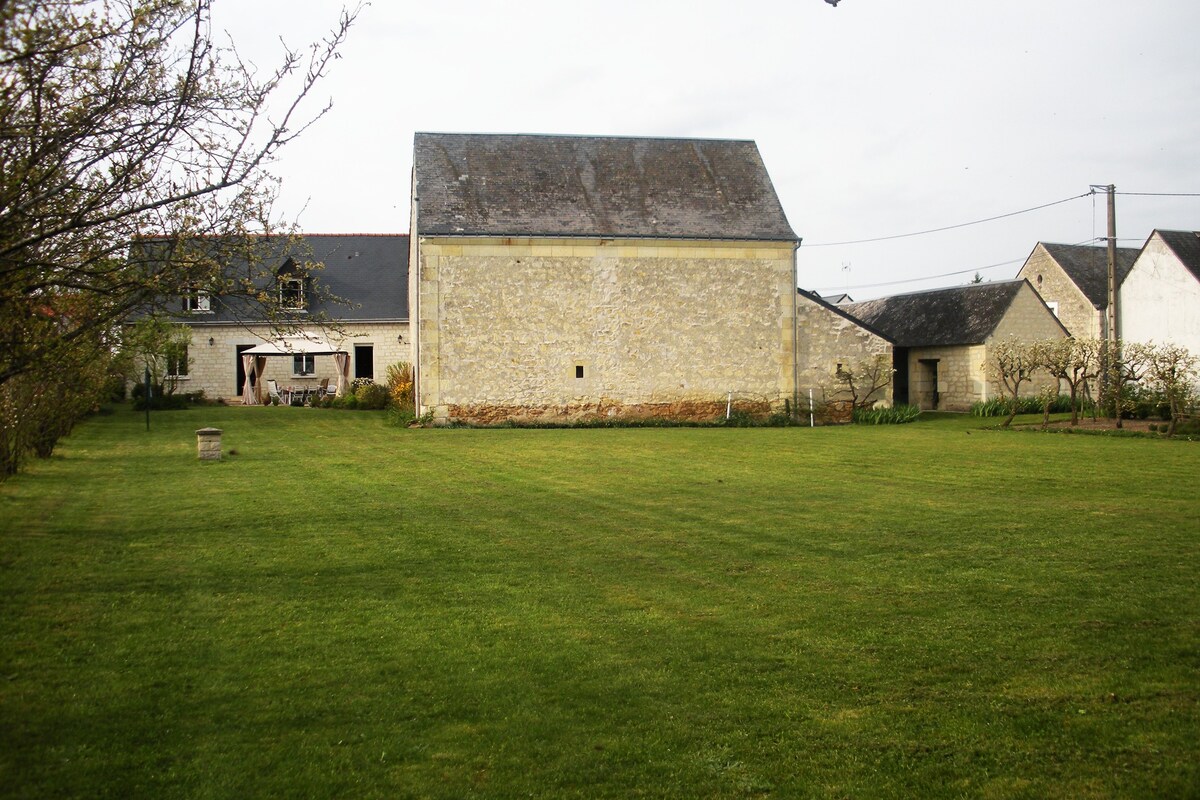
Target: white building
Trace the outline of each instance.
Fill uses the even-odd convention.
[[[1133,342],[1173,343],[1187,348],[1191,354],[1200,355],[1200,232],[1155,230],[1144,245],[1128,275],[1120,286],[1118,300],[1118,329],[1123,340]]]

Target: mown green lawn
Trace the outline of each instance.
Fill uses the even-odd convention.
[[[1179,797],[1200,795],[1200,550],[1199,445],[1185,442],[981,430],[975,418],[940,418],[906,426],[803,429],[409,430],[390,427],[382,414],[279,408],[212,408],[155,414],[149,434],[140,415],[123,409],[80,426],[51,460],[0,486],[0,795],[15,797]],[[195,428],[223,427],[226,460],[208,465],[195,460]]]

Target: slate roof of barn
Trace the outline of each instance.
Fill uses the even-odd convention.
[[[882,332],[900,347],[952,346],[981,344],[991,336],[1027,281],[1021,279],[975,284],[958,287],[902,294],[840,306],[846,312]]]
[[[707,239],[797,241],[754,141],[510,134],[416,133],[414,151],[414,193],[418,200],[417,227],[418,235]]]

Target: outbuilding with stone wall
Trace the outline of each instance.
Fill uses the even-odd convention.
[[[854,317],[842,308],[828,302],[814,293],[798,289],[797,306],[797,350],[798,380],[801,409],[808,407],[811,398],[812,407],[818,411],[827,410],[833,418],[847,418],[848,408],[839,408],[851,402],[852,398],[844,382],[838,379],[838,373],[855,372],[882,360],[885,372],[891,374],[893,345],[887,336]],[[873,405],[887,406],[892,404],[891,380],[865,400]]]
[[[972,404],[1001,394],[987,370],[994,344],[1007,340],[1026,342],[1067,338],[1068,331],[1025,280],[1010,280],[906,294],[846,305],[843,309],[894,340],[894,402],[912,404],[926,410],[968,411]],[[1043,375],[1022,390],[1033,395],[1051,378]]]

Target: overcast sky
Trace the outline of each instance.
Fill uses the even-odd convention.
[[[978,270],[986,280],[1010,279],[1037,242],[1086,243],[1105,234],[1105,202],[1102,194],[955,231],[856,245],[821,245],[910,233],[993,217],[1086,194],[1090,185],[1114,183],[1119,193],[1200,193],[1200,4],[1193,0],[841,0],[836,8],[821,0],[604,0],[526,0],[522,2],[377,0],[365,9],[317,99],[333,99],[333,110],[284,154],[273,169],[284,180],[279,209],[308,232],[406,232],[414,131],[543,133],[751,139],[757,142],[791,225],[804,242],[799,254],[800,285],[826,293],[847,290],[857,299],[964,283]],[[279,50],[279,36],[294,46],[313,40],[333,25],[342,4],[334,0],[217,0],[215,21],[264,67]],[[1117,230],[1121,246],[1140,247],[1153,228],[1200,230],[1200,198],[1117,195]]]

